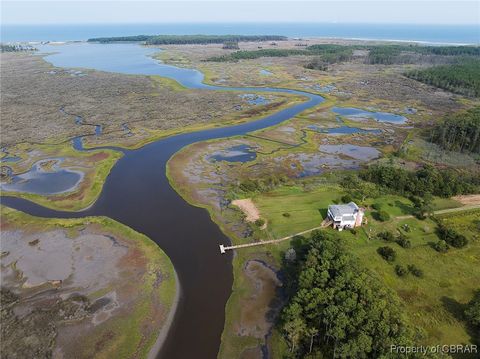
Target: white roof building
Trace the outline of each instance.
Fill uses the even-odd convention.
[[[327,214],[329,219],[333,222],[333,227],[341,230],[345,228],[353,228],[361,225],[363,220],[364,210],[358,207],[353,201],[347,204],[333,205],[329,205]]]

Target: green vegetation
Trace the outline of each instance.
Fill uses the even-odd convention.
[[[374,212],[374,218],[378,220],[379,221],[384,222],[389,220],[390,218],[390,214],[389,216],[388,212],[384,211],[380,210],[382,211]]]
[[[467,245],[469,243],[468,242],[467,238],[463,235],[457,232],[455,229],[447,227],[445,224],[440,223],[437,230],[438,236],[439,238],[447,244],[457,248],[461,248]]]
[[[365,61],[368,64],[381,64],[385,65],[392,64],[398,61],[398,56],[401,54],[403,47],[399,46],[377,46],[371,48]]]
[[[467,304],[467,307],[465,311],[465,317],[467,318],[468,322],[475,326],[480,327],[480,290],[477,290],[474,296],[471,301]]]
[[[457,309],[470,300],[473,290],[478,287],[476,278],[480,275],[480,210],[474,210],[438,215],[439,223],[429,217],[422,221],[404,214],[413,214],[414,204],[409,199],[398,195],[386,194],[378,195],[383,191],[370,191],[372,197],[357,198],[353,196],[354,200],[368,208],[373,205],[388,212],[392,218],[386,222],[379,222],[372,218],[371,211],[367,210],[368,223],[355,231],[344,231],[334,235],[343,239],[345,251],[357,258],[361,266],[375,273],[380,279],[383,285],[396,292],[408,321],[416,331],[416,342],[432,345],[442,342],[473,342],[463,318],[457,316]],[[342,197],[352,190],[329,184],[313,186],[306,183],[304,186],[280,186],[269,192],[257,194],[253,199],[263,217],[269,223],[265,236],[269,238],[276,238],[318,226],[324,217],[326,208],[331,203],[340,202]],[[463,248],[441,252],[437,251],[434,246],[440,239],[436,228],[440,222],[469,239],[467,245]],[[388,244],[395,252],[394,262],[389,262],[377,253],[377,249]],[[436,197],[432,202],[433,209],[459,205],[453,201],[439,201]],[[299,349],[309,351],[310,339],[305,333],[303,339],[297,344]],[[295,247],[295,238],[291,243],[295,249],[297,258],[301,258],[303,252]],[[332,229],[324,229],[327,236],[332,233]],[[284,217],[282,213],[290,213],[291,217]],[[408,241],[408,245],[401,246],[402,241]],[[319,337],[313,339],[318,342]]]
[[[398,276],[401,277],[406,276],[408,273],[408,269],[401,265],[396,265],[395,267],[395,271]]]
[[[273,238],[278,238],[312,228],[319,226],[326,214],[326,208],[340,197],[342,192],[337,186],[327,186],[310,191],[306,191],[300,186],[282,186],[272,191],[255,195],[254,202],[268,222],[269,230]],[[283,213],[289,213],[289,216],[284,216]]]
[[[0,52],[18,52],[33,51],[37,51],[37,49],[30,45],[14,44],[0,44]]]
[[[408,265],[408,269],[410,273],[411,273],[415,276],[420,278],[423,277],[423,271],[417,267],[413,264],[409,264],[411,265]]]
[[[444,169],[440,170],[434,167],[427,165],[420,169],[415,171],[410,171],[400,168],[388,165],[377,165],[371,166],[359,173],[362,179],[376,184],[387,190],[402,194],[406,194],[424,197],[429,193],[441,197],[449,197],[460,194],[474,193],[480,191],[480,178],[474,174],[451,169]],[[429,203],[419,203],[418,206],[422,212],[428,207]]]
[[[239,184],[238,188],[246,194],[254,192],[264,192],[272,189],[279,185],[279,184],[287,182],[287,177],[283,176],[278,177],[274,175],[270,176],[266,176],[262,179],[247,179],[243,181]]]
[[[234,52],[230,54],[208,58],[207,61],[222,62],[236,61],[246,59],[255,59],[263,57],[284,57],[301,55],[302,56],[310,56],[314,55],[319,57],[318,61],[322,63],[328,64],[345,61],[348,61],[351,57],[353,53],[353,48],[346,46],[325,44],[327,45],[315,45],[309,46],[305,49],[269,49],[251,50],[247,51],[245,50]],[[306,66],[314,66],[313,62],[309,65],[308,63]]]
[[[314,55],[320,57],[306,65],[307,68],[319,68],[321,63],[326,64],[347,61],[351,60],[354,50],[365,50],[369,52],[365,60],[366,64],[378,64],[411,63],[415,59],[411,54],[428,55],[455,56],[480,56],[480,47],[466,46],[431,46],[409,45],[346,45],[326,44],[310,45],[304,49],[266,49],[243,51],[238,51],[227,55],[211,57],[207,61],[221,62],[230,61],[236,61],[244,59],[253,59],[265,57],[310,56]]]
[[[433,130],[431,134],[431,141],[437,144],[442,148],[451,151],[478,153],[480,153],[480,105],[465,112],[447,116],[442,123],[438,124]]]
[[[456,56],[480,56],[480,47],[466,46],[432,46],[410,45],[375,45],[373,46],[364,46],[361,48],[369,50],[368,56],[365,61],[368,64],[381,64],[386,65],[402,63],[415,63],[416,57],[412,56],[413,54],[425,55]]]
[[[272,35],[139,35],[135,36],[109,37],[92,38],[87,40],[90,42],[100,42],[104,43],[113,42],[138,41],[144,42],[149,45],[185,44],[221,44],[227,42],[248,42],[271,41],[282,41],[288,39],[284,36]]]
[[[396,253],[394,249],[388,246],[382,246],[384,247],[380,247],[377,249],[377,253],[384,259],[388,262],[394,262],[396,257]]]
[[[315,232],[297,252],[306,253],[293,264],[288,264],[284,267],[288,273],[287,285],[290,297],[282,313],[282,330],[295,357],[304,357],[308,352],[315,356],[339,358],[353,357],[358,358],[381,357],[389,353],[390,345],[407,345],[412,342],[411,333],[408,329],[401,311],[401,307],[396,296],[368,271],[361,267],[353,256],[348,253],[338,237],[320,232]]]
[[[229,49],[238,50],[239,48],[238,42],[236,41],[225,41],[222,47],[224,49]]]
[[[424,83],[456,93],[472,97],[480,97],[480,59],[465,59],[457,63],[446,65],[436,66],[422,70],[413,70],[404,74],[408,77]]]
[[[261,227],[265,225],[265,220],[260,218],[255,221],[255,225],[258,227]]]

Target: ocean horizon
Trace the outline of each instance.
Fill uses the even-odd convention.
[[[224,23],[180,23],[158,24],[134,24],[66,24],[44,25],[17,25],[11,24],[1,25],[1,42],[70,41],[82,41],[96,37],[143,35],[158,35],[162,34],[175,35],[203,34],[208,35],[218,34],[265,35],[281,35],[291,37],[312,37],[369,40],[400,41],[440,44],[451,44],[476,45],[480,44],[480,27],[476,25],[424,25],[402,24],[389,24],[303,23]]]

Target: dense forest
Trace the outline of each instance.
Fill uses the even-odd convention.
[[[311,352],[312,357],[325,358],[372,358],[389,357],[391,345],[410,345],[412,341],[412,334],[404,321],[399,302],[393,293],[379,282],[373,274],[362,268],[343,246],[340,239],[335,235],[322,232],[314,232],[311,237],[295,249],[295,256],[286,256],[284,267],[288,300],[281,314],[281,329],[290,347],[291,357],[304,357]]]
[[[36,51],[37,49],[29,45],[13,44],[0,44],[0,51],[3,52],[17,52],[32,51]]]
[[[88,39],[89,42],[102,42],[100,43],[116,42],[137,41],[144,42],[149,45],[185,44],[223,44],[227,42],[248,42],[271,41],[282,41],[287,39],[287,37],[275,35],[139,35],[135,36],[111,37],[105,37]]]
[[[442,197],[449,197],[461,194],[476,193],[480,191],[480,176],[452,169],[444,169],[440,170],[430,165],[426,165],[422,168],[415,171],[409,171],[401,168],[388,165],[382,165],[376,164],[360,171],[360,176],[363,180],[374,183],[384,188],[389,191],[397,192],[403,195],[426,196],[426,194],[430,194]]]
[[[348,46],[325,44],[327,45],[315,45],[309,46],[304,49],[263,49],[250,51],[248,50],[237,51],[230,54],[212,57],[206,61],[223,62],[236,61],[246,59],[253,59],[265,57],[273,57],[304,56],[320,56],[321,61],[328,64],[350,60],[353,54],[353,48]]]
[[[254,59],[264,57],[279,57],[296,56],[300,55],[305,56],[321,56],[323,63],[333,63],[337,62],[348,61],[352,58],[354,50],[365,50],[369,52],[364,62],[368,64],[382,64],[405,63],[410,62],[416,58],[410,56],[410,54],[452,56],[480,56],[480,47],[464,46],[430,46],[408,45],[346,45],[324,44],[310,45],[303,49],[271,49],[249,50],[238,51],[227,55],[211,57],[207,61],[223,62],[232,61],[236,61],[244,59]]]
[[[413,54],[420,55],[458,56],[480,56],[480,47],[468,46],[430,46],[408,45],[378,45],[370,46],[359,46],[358,49],[369,50],[365,63],[370,64],[382,64],[387,65],[391,64],[414,63],[418,61],[416,57],[412,56]]]
[[[480,60],[478,59],[467,58],[453,64],[432,67],[426,69],[409,71],[405,75],[410,78],[426,83],[426,84],[441,88],[456,93],[473,97],[480,97]]]
[[[478,106],[465,112],[448,116],[439,124],[434,128],[431,134],[431,141],[437,144],[444,149],[451,151],[468,152],[480,154],[480,106]]]

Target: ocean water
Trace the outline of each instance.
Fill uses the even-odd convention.
[[[94,37],[123,36],[144,34],[148,35],[163,34],[239,34],[252,35],[265,34],[282,35],[292,37],[321,37],[413,41],[443,44],[480,44],[480,27],[476,25],[403,25],[373,24],[297,23],[271,23],[265,24],[247,23],[225,24],[218,23],[212,24],[86,24],[64,25],[1,25],[1,42],[30,41],[55,41],[86,40]]]

